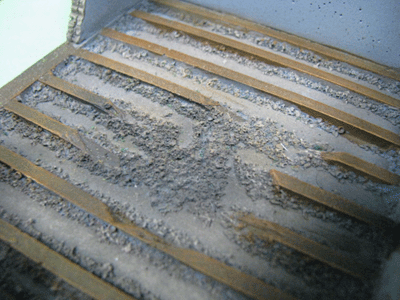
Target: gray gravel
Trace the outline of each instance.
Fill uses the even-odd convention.
[[[169,18],[220,34],[251,43],[261,47],[267,48],[276,52],[287,54],[297,59],[311,63],[318,67],[332,71],[332,70],[365,82],[375,86],[379,89],[393,94],[399,96],[400,94],[400,82],[380,76],[375,74],[336,60],[331,60],[325,59],[309,50],[303,49],[264,35],[252,31],[248,32],[239,27],[235,28],[213,22],[208,20],[202,19],[192,15],[164,7],[153,5],[145,8],[147,12],[153,12]]]
[[[366,109],[376,115],[386,119],[394,125],[399,126],[400,122],[400,109],[388,106],[335,85],[289,69],[269,65],[260,61],[252,60],[234,53],[227,52],[224,48],[220,49],[209,45],[205,45],[193,38],[183,33],[174,31],[170,32],[160,29],[139,19],[136,19],[128,15],[119,20],[110,27],[127,34],[136,35],[137,32],[144,31],[162,38],[168,39],[200,49],[206,53],[210,53],[218,55],[224,59],[231,59],[239,63],[261,71],[266,75],[275,76],[291,81],[309,88],[323,93],[333,98],[352,105],[358,108]],[[113,51],[121,51],[125,58],[143,58],[145,52],[141,50],[141,54],[131,54],[130,47],[125,45],[121,48],[112,47]],[[92,48],[90,49],[96,52],[101,52],[107,49],[105,45],[98,41],[96,44],[96,49]],[[393,80],[387,79],[379,79],[379,83],[383,80],[390,81],[394,81],[389,86],[395,86],[394,90],[394,94],[398,94],[399,87],[399,83]],[[101,36],[100,39],[105,39]],[[373,82],[377,81],[374,78]]]
[[[344,193],[349,185],[359,188],[360,195],[367,195],[377,200],[385,198],[387,203],[378,210],[387,216],[394,216],[399,209],[394,187],[370,181],[364,177],[328,164],[321,159],[320,152],[337,150],[336,145],[344,139],[339,128],[302,112],[296,107],[279,99],[175,61],[98,36],[83,47],[99,54],[109,51],[117,53],[123,58],[165,71],[177,77],[236,97],[262,110],[274,112],[273,118],[268,118],[233,109],[228,104],[217,107],[205,108],[166,91],[76,57],[70,57],[53,71],[56,76],[102,95],[104,86],[113,91],[110,101],[127,115],[124,119],[104,114],[72,97],[37,82],[19,96],[19,101],[46,114],[75,129],[84,137],[115,155],[121,164],[116,168],[97,160],[56,136],[0,108],[0,143],[33,161],[37,164],[94,196],[107,205],[112,213],[124,217],[175,245],[199,251],[288,292],[301,299],[367,299],[371,297],[374,281],[356,279],[307,257],[279,243],[265,243],[257,238],[250,244],[236,228],[235,212],[250,212],[260,218],[287,225],[285,218],[290,220],[292,230],[325,244],[326,240],[313,236],[300,226],[304,222],[327,225],[337,234],[344,233],[370,245],[370,267],[378,269],[391,247],[390,242],[381,231],[288,193],[274,189],[269,170],[276,169],[300,177],[331,179],[335,188]],[[174,280],[186,282],[205,290],[216,299],[245,299],[245,297],[193,270],[81,210],[4,165],[0,163],[0,181],[49,210],[56,211],[59,216],[92,232],[101,243],[114,246],[122,253],[138,257],[150,266],[166,271]],[[129,16],[124,16],[112,26],[128,35],[140,31],[185,44],[262,71],[266,74],[281,77],[366,109],[398,126],[400,122],[399,111],[328,84],[283,68],[277,68],[202,44],[181,33],[163,31]],[[293,56],[364,80],[394,94],[399,94],[399,84],[335,63],[323,60],[317,56],[271,39],[195,19],[184,18],[172,11],[141,1],[143,10],[152,11]],[[163,299],[163,295],[156,295],[131,278],[116,276],[113,264],[101,263],[73,248],[67,246],[60,240],[36,229],[34,219],[26,220],[0,207],[0,216],[92,272],[140,299]],[[399,149],[384,149],[368,144],[353,147],[361,153],[382,159],[388,170],[400,175]],[[311,135],[322,133],[329,137],[329,142],[310,142],[277,121],[281,116],[308,126]],[[124,191],[128,193],[135,189],[143,191],[142,203],[131,203],[121,200]],[[159,116],[136,106],[140,100],[165,110],[165,115]],[[72,171],[87,174],[87,180],[77,181]],[[187,122],[192,127],[188,138],[182,142]],[[120,193],[105,195],[107,187]],[[368,199],[352,199],[369,206]],[[94,188],[99,180],[108,186]],[[39,152],[44,154],[48,159],[39,158]]]

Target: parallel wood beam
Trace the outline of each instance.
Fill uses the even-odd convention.
[[[163,18],[159,16],[139,11],[133,11],[131,15],[156,25],[184,32],[194,37],[220,44],[251,56],[256,57],[262,60],[298,71],[332,83],[343,87],[377,101],[394,107],[400,108],[400,100],[387,95],[375,90],[348,80],[344,78],[306,64],[262,49],[215,33],[197,28],[183,23]]]
[[[173,0],[151,0],[154,2],[184,11],[216,22],[233,26],[239,26],[248,31],[255,31],[260,33],[301,48],[310,50],[324,57],[341,61],[360,68],[395,80],[400,81],[400,72],[388,66],[383,65],[339,49],[325,45],[279,30],[263,25],[252,22],[227,13],[221,13],[193,4],[185,2]]]

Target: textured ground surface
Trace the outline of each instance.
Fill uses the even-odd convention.
[[[202,93],[210,93],[221,105],[207,109],[163,90],[73,56],[53,70],[56,76],[108,98],[129,117],[124,120],[109,116],[63,93],[37,82],[19,96],[19,101],[79,131],[81,135],[113,153],[120,161],[119,168],[96,160],[67,142],[3,109],[0,110],[0,144],[88,192],[107,204],[113,212],[118,213],[175,245],[197,250],[256,277],[301,299],[369,299],[373,293],[374,280],[360,280],[336,270],[280,244],[246,240],[236,228],[235,214],[240,211],[253,213],[257,217],[277,223],[349,256],[377,270],[390,248],[388,241],[379,230],[274,188],[269,173],[271,169],[279,170],[311,184],[335,193],[396,221],[400,222],[399,188],[378,183],[328,164],[321,159],[320,151],[345,151],[400,175],[399,149],[383,149],[368,143],[356,144],[345,137],[337,127],[301,112],[296,106],[237,83],[99,35],[87,43],[84,48],[167,79]],[[0,163],[0,216],[92,272],[140,299],[247,299],[240,294],[104,223]],[[400,125],[399,110],[376,102],[336,86],[284,68],[275,67],[200,43],[180,33],[164,31],[126,14],[110,27],[122,32],[140,37],[275,84],[338,108],[397,133]],[[314,64],[362,84],[382,91],[396,98],[400,98],[400,83],[336,62],[326,61],[313,54],[264,37],[181,15],[176,12],[144,3],[140,8],[183,21]],[[37,298],[50,289],[48,299],[73,299],[75,292],[63,287],[60,291],[51,287],[55,279],[43,275],[41,282],[33,284]],[[17,280],[25,281],[25,260],[1,243],[1,268],[7,268],[13,262]],[[0,288],[16,296],[31,297],[24,284],[12,289],[13,282],[2,276]]]

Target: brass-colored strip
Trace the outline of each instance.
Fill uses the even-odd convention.
[[[86,151],[86,148],[78,132],[70,127],[65,125],[58,121],[42,113],[19,102],[15,99],[13,99],[4,106],[5,109],[43,128],[56,135],[69,142],[81,150]]]
[[[345,62],[349,64],[366,70],[395,80],[400,81],[400,73],[394,69],[388,66],[382,65],[372,61],[330,46],[325,45],[291,34],[263,25],[259,24],[225,13],[221,13],[190,3],[173,0],[151,0],[154,2],[175,8],[200,16],[218,23],[223,23],[241,27],[249,31],[255,31],[299,47],[310,50],[325,57]]]
[[[104,281],[78,265],[72,262],[60,254],[54,251],[32,237],[5,221],[0,219],[0,238],[13,248],[34,261],[69,284],[80,290],[91,297],[96,299],[135,300],[135,298],[127,294],[110,284]]]
[[[109,28],[102,28],[101,35],[129,44],[135,46],[139,47],[161,56],[165,55],[165,56],[181,61],[185,62],[188,60],[179,57],[175,58],[173,54],[176,53],[175,56],[184,55],[189,57],[193,57],[181,52],[175,51],[161,45],[147,41],[147,40],[125,34]],[[207,61],[195,58],[198,62],[202,62],[215,65]]]
[[[349,154],[345,152],[324,152],[320,155],[325,161],[333,163],[337,163],[358,173],[361,173],[366,176],[374,180],[382,182],[387,184],[394,185],[400,185],[400,176],[361,159],[355,156]]]
[[[42,168],[37,166],[25,158],[9,150],[3,146],[0,146],[0,161],[35,181],[50,190],[96,217],[114,226],[120,230],[157,249],[171,256],[186,265],[216,280],[245,295],[255,299],[294,299],[293,297],[264,282],[197,251],[177,247],[168,243],[161,238],[142,228],[135,225],[129,221],[121,221],[113,216],[106,205],[94,197],[73,185]]]
[[[287,58],[264,50],[258,47],[252,46],[230,38],[204,30],[179,22],[170,20],[154,15],[140,11],[133,11],[131,15],[157,25],[184,32],[190,35],[216,43],[221,44],[249,55],[257,57],[268,62],[293,69],[330,82],[348,89],[352,91],[388,105],[400,108],[400,100],[394,98],[370,88],[366,87],[320,69],[308,65],[304,63]]]
[[[142,39],[124,34],[107,28],[102,30],[101,34],[119,41],[140,47],[159,55],[164,55],[173,59],[177,60],[218,75],[247,85],[285,100],[295,104],[304,108],[316,116],[321,117],[335,124],[342,126],[351,133],[363,137],[367,136],[369,140],[376,140],[377,137],[387,143],[395,144],[400,147],[400,137],[396,134],[392,132],[347,113],[296,93],[284,89],[257,79],[209,62],[205,60],[199,59],[181,52],[176,51]]]
[[[93,159],[98,160],[109,166],[114,167],[119,165],[119,160],[116,155],[90,140],[80,135],[78,131],[42,113],[19,102],[15,99],[13,99],[4,106],[5,109],[43,128],[56,135],[80,149],[84,152],[92,156]]]
[[[385,229],[390,229],[395,227],[396,223],[390,219],[375,213],[370,210],[352,202],[342,197],[302,181],[296,178],[278,171],[276,170],[271,170],[270,173],[273,179],[273,184],[283,188],[301,196],[309,199],[332,209],[340,212],[366,223]]]
[[[366,266],[356,261],[352,258],[344,255],[324,245],[318,243],[277,224],[265,220],[259,219],[252,215],[238,215],[238,220],[250,226],[249,231],[261,238],[270,242],[275,241],[285,245],[337,269],[356,277],[363,278],[373,272]]]
[[[27,177],[35,181],[39,184],[52,191],[65,199],[107,222],[112,221],[113,219],[106,205],[90,195],[82,191],[78,188],[48,171],[36,165],[30,161],[3,146],[0,146],[0,161],[23,174]]]
[[[0,107],[5,105],[9,101],[14,98],[40,78],[43,74],[47,72],[56,66],[68,57],[75,50],[71,44],[65,43],[50,53],[20,75],[0,89]]]
[[[91,62],[113,70],[118,72],[140,80],[149,84],[157,86],[170,92],[176,94],[196,103],[200,104],[204,106],[215,106],[220,104],[206,97],[200,93],[186,88],[170,81],[135,68],[105,57],[104,56],[87,51],[86,50],[78,49],[75,54],[80,57]]]
[[[110,100],[87,90],[55,76],[50,72],[40,77],[39,81],[51,87],[61,91],[82,101],[93,106],[99,110],[107,114],[113,115],[110,110],[112,107],[116,114],[120,112]]]

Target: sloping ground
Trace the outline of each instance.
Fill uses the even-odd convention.
[[[73,286],[94,298],[187,299],[370,299],[381,275],[382,263],[398,243],[400,152],[399,124],[400,84],[396,72],[389,78],[345,63],[326,59],[312,52],[257,32],[211,19],[166,6],[143,2],[130,14],[126,14],[81,47],[65,44],[0,91],[0,117],[1,239]],[[10,298],[18,295],[3,278],[0,287]],[[12,260],[13,251],[7,250],[1,260]],[[27,294],[34,283],[23,285]],[[52,264],[49,257],[61,263]]]

